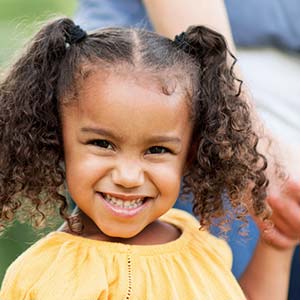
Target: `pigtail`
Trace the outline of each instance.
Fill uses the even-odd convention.
[[[199,65],[198,86],[194,101],[194,115],[195,119],[194,138],[198,143],[198,148],[189,174],[184,178],[185,186],[193,187],[192,191],[195,197],[194,204],[194,214],[201,216],[201,225],[205,226],[212,223],[214,218],[225,214],[225,208],[223,202],[224,194],[229,199],[237,218],[241,217],[244,221],[247,210],[245,203],[250,203],[255,213],[260,216],[266,209],[264,200],[268,183],[264,173],[267,166],[265,157],[257,151],[258,136],[253,130],[249,108],[241,93],[241,81],[236,78],[233,72],[233,67],[236,61],[235,57],[230,53],[223,37],[214,31],[202,26],[190,27],[184,35],[177,37],[177,41],[181,39],[184,51],[190,54]],[[228,61],[228,54],[234,59],[231,67]]]
[[[57,83],[61,76],[60,68],[69,50],[65,39],[70,40],[70,31],[75,25],[70,19],[60,19],[50,23],[42,28],[35,36],[23,56],[16,62],[0,85],[0,138],[1,142],[0,159],[0,225],[4,226],[7,221],[11,221],[20,207],[35,207],[31,212],[31,217],[38,225],[44,221],[46,212],[54,210],[53,203],[59,204],[60,213],[65,219],[67,215],[67,202],[58,189],[64,183],[63,154],[60,128]]]

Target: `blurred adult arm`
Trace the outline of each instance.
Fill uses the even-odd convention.
[[[234,52],[234,45],[229,22],[225,6],[224,1],[220,0],[170,0],[142,0],[145,6],[150,19],[154,27],[157,32],[172,39],[178,34],[186,30],[189,25],[204,25],[213,29],[219,32],[225,36],[230,49]]]
[[[273,195],[267,197],[267,201],[272,210],[272,215],[271,219],[272,223],[267,223],[255,218],[261,233],[256,249],[250,262],[246,270],[239,280],[239,282],[249,299],[288,299],[288,291],[292,257],[295,247],[299,244],[300,232],[300,184],[289,179],[282,188],[281,193],[277,196]],[[280,289],[276,288],[280,285]]]

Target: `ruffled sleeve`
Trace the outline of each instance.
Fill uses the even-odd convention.
[[[61,296],[65,299],[77,299],[88,300],[107,299],[107,295],[108,288],[106,280],[100,280],[107,277],[106,274],[104,264],[100,256],[95,253],[94,248],[81,247],[80,245],[76,245],[71,241],[62,242],[60,236],[50,235],[38,242],[21,255],[17,259],[8,269],[2,284],[0,295],[0,300],[33,300],[40,299],[47,300],[62,299]]]

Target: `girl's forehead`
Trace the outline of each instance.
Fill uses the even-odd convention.
[[[192,117],[191,100],[187,91],[177,78],[168,74],[135,70],[131,68],[127,69],[123,68],[105,70],[99,69],[93,71],[83,81],[77,94],[78,98],[74,105],[81,111],[88,111],[93,114],[96,113],[95,107],[101,107],[101,109],[107,111],[107,107],[111,107],[118,103],[116,111],[120,112],[124,106],[131,107],[132,110],[144,113],[154,113],[145,108],[154,104],[163,107],[166,105],[169,107],[181,103],[190,118]]]
[[[82,89],[88,88],[92,85],[97,85],[101,84],[102,87],[109,83],[114,82],[115,84],[115,88],[117,88],[118,82],[126,82],[138,85],[153,91],[167,95],[178,94],[185,98],[188,96],[190,87],[186,79],[181,78],[181,74],[172,70],[151,70],[140,68],[136,68],[132,65],[124,64],[115,67],[107,68],[94,68],[83,80],[81,86]]]
[[[161,86],[155,81],[151,80],[147,80],[147,76],[143,78],[139,78],[130,74],[122,75],[113,73],[105,76],[99,71],[86,79],[78,98],[78,102],[69,110],[67,106],[63,111],[63,123],[70,122],[78,126],[92,128],[97,127],[111,128],[115,131],[119,132],[128,137],[133,133],[140,138],[147,134],[159,133],[163,132],[168,133],[176,132],[182,134],[185,130],[187,125],[189,129],[189,109],[185,98],[179,89],[171,92],[173,93],[166,93],[156,86]]]
[[[147,72],[123,72],[116,72],[115,70],[105,71],[99,69],[89,74],[78,86],[77,93],[75,101],[70,102],[65,107],[72,107],[79,111],[92,111],[100,107],[106,111],[110,107],[114,106],[118,103],[119,108],[126,106],[131,106],[133,110],[142,112],[143,109],[154,104],[161,107],[180,104],[190,113],[190,102],[185,91],[175,78]],[[66,111],[63,107],[65,113]]]

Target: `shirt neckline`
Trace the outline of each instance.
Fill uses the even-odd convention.
[[[181,231],[181,235],[176,239],[167,243],[151,245],[137,245],[125,244],[117,242],[104,241],[92,239],[64,232],[55,231],[48,234],[48,238],[56,238],[60,240],[60,242],[72,242],[80,244],[80,246],[95,247],[101,250],[106,251],[110,251],[107,253],[129,253],[143,255],[149,255],[177,251],[186,245],[190,239],[192,234],[189,226],[185,227],[183,223],[176,219],[176,209],[172,209],[159,219],[176,227]],[[175,212],[175,217],[173,216]]]

